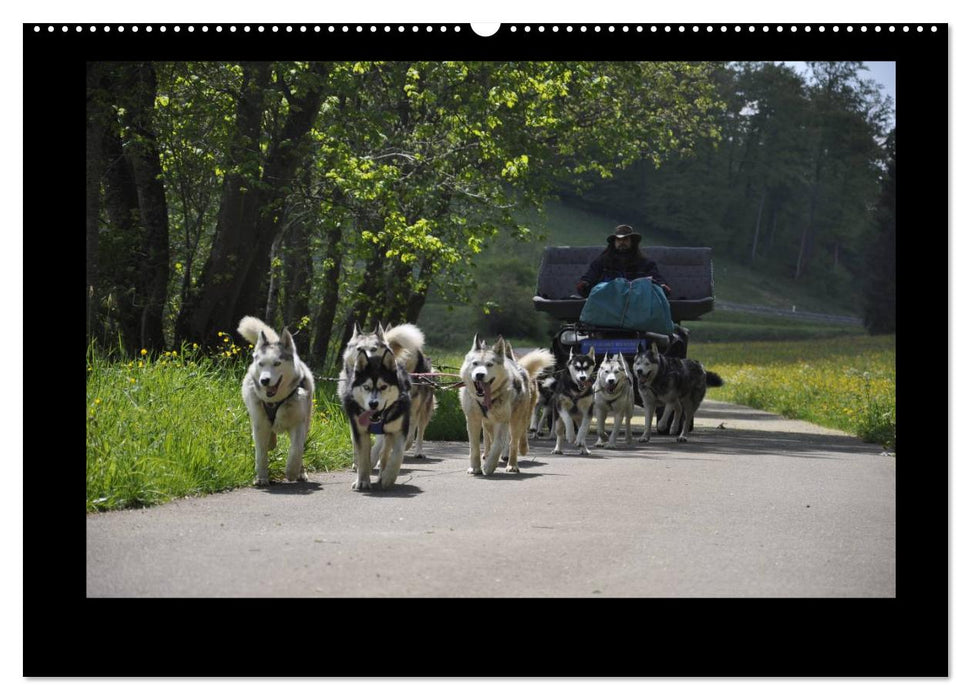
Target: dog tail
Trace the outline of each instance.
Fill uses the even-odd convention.
[[[724,385],[724,381],[717,373],[706,370],[706,386],[711,387],[719,387]]]
[[[420,351],[423,347],[425,340],[423,332],[416,326],[409,323],[404,323],[385,330],[384,334],[385,342],[389,345],[396,356],[400,356],[401,350],[410,354]]]
[[[264,332],[269,342],[279,342],[279,337],[276,332],[261,320],[251,316],[245,316],[240,320],[237,332],[251,344],[256,345],[260,332]]]
[[[549,350],[543,349],[537,349],[530,352],[518,360],[518,364],[525,369],[532,379],[536,379],[543,370],[555,364],[555,358]]]

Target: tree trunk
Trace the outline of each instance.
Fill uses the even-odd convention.
[[[189,295],[180,312],[176,328],[177,342],[194,341],[204,345],[217,345],[217,332],[235,329],[232,321],[249,251],[257,245],[257,223],[260,205],[259,161],[261,124],[263,111],[263,95],[270,81],[270,66],[268,62],[243,63],[243,81],[236,108],[236,131],[234,145],[229,154],[230,167],[224,179],[215,233],[210,252],[201,272],[198,285]],[[255,307],[248,312],[256,313]]]
[[[105,166],[104,157],[104,142],[108,119],[104,96],[103,78],[101,64],[89,62],[86,67],[87,92],[86,156],[86,335],[88,342],[97,339],[103,339],[103,320],[100,313],[102,288],[98,267],[100,237],[101,189]]]
[[[767,189],[763,186],[762,194],[760,199],[751,250],[750,259],[750,263],[754,264],[756,256],[758,242],[761,222],[764,204],[766,199]]]
[[[290,109],[281,132],[271,138],[260,173],[260,128],[263,111],[262,99],[271,76],[269,63],[244,64],[244,87],[237,109],[239,144],[234,160],[241,165],[240,172],[226,176],[215,238],[210,256],[203,270],[198,288],[180,315],[178,330],[180,337],[206,344],[215,344],[217,331],[233,329],[242,315],[255,313],[262,308],[266,297],[271,245],[285,223],[285,199],[295,173],[306,153],[302,145],[318,113],[323,99],[323,86],[318,84],[299,97],[288,95]],[[316,63],[313,70],[319,75],[325,74],[325,67]]]
[[[138,199],[140,218],[140,240],[136,281],[136,296],[140,311],[139,327],[140,331],[139,345],[153,353],[164,350],[163,316],[167,295],[169,272],[169,246],[168,213],[162,176],[162,171],[156,136],[152,127],[152,115],[156,94],[156,76],[151,64],[143,63],[132,68],[133,88],[129,93],[130,99],[127,103],[126,120],[134,135],[127,143],[126,154],[131,164]]]
[[[138,265],[135,227],[138,209],[138,195],[130,162],[124,155],[116,122],[104,139],[106,165],[104,185],[108,229],[105,240],[99,240],[99,256],[106,259],[100,273],[106,299],[109,327],[115,324],[122,350],[131,357],[139,350],[139,320],[134,301],[136,272]]]
[[[317,312],[314,322],[314,334],[310,357],[314,367],[321,369],[327,366],[327,358],[339,297],[339,284],[342,268],[342,258],[340,249],[341,233],[340,227],[334,227],[327,233],[327,247],[325,267],[326,273],[322,282],[322,300]]]
[[[298,326],[303,318],[310,316],[310,295],[313,271],[310,249],[310,227],[306,218],[301,218],[290,225],[284,238],[282,304],[283,321],[292,331]],[[309,328],[293,336],[300,356],[307,356],[310,349]]]

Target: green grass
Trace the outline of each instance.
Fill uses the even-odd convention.
[[[709,390],[709,398],[745,405],[847,432],[891,450],[896,450],[895,371],[895,336],[853,336],[836,339],[822,339],[794,342],[774,342],[766,341],[724,344],[718,343],[689,345],[690,355],[723,377],[727,385]]]
[[[233,489],[253,483],[254,455],[248,417],[239,390],[246,363],[238,349],[230,344],[221,356],[208,357],[188,348],[153,359],[145,358],[131,362],[119,362],[94,351],[87,353],[86,417],[87,509],[93,511],[153,505],[176,498]],[[318,387],[315,412],[304,460],[309,470],[327,470],[345,467],[352,462],[347,423],[333,396],[333,388]],[[283,435],[271,455],[270,476],[275,479],[283,478],[288,437]]]
[[[736,343],[758,341],[790,341],[859,336],[865,335],[865,330],[861,326],[827,323],[787,317],[721,310],[716,309],[695,321],[688,321],[683,324],[690,331],[690,344],[715,342],[726,343]]]

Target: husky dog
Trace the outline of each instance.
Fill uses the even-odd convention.
[[[314,386],[313,376],[309,369],[298,357],[291,334],[285,329],[281,337],[262,321],[254,317],[248,316],[241,319],[237,332],[254,346],[253,360],[242,382],[242,395],[249,414],[255,447],[255,486],[269,485],[268,466],[268,452],[276,446],[276,433],[289,432],[290,442],[286,466],[286,478],[291,481],[307,481],[303,463],[303,455],[311,421]]]
[[[605,422],[607,416],[612,415],[614,419],[613,427],[607,447],[611,449],[615,448],[617,436],[622,423],[626,423],[626,439],[628,444],[632,443],[631,421],[634,407],[634,387],[629,368],[622,353],[618,353],[611,358],[605,356],[599,367],[594,388],[594,413],[598,426],[598,439],[594,446],[603,447],[606,435]]]
[[[571,349],[566,365],[566,371],[561,373],[554,390],[553,400],[556,441],[552,454],[563,454],[563,442],[564,432],[568,442],[580,448],[580,454],[590,454],[585,442],[592,416],[594,401],[593,386],[596,364],[595,351],[592,347],[587,354],[574,355]]]
[[[346,380],[342,403],[350,424],[353,438],[357,476],[353,484],[354,490],[367,490],[371,488],[370,476],[372,460],[370,433],[380,436],[380,466],[378,487],[387,488],[394,484],[401,466],[411,415],[411,381],[408,373],[389,347],[369,356],[365,350],[358,349],[356,359]]]
[[[501,336],[491,348],[476,335],[470,350],[465,356],[460,372],[464,385],[460,390],[460,401],[465,414],[470,445],[470,474],[491,475],[496,468],[503,449],[508,449],[507,472],[518,472],[518,456],[528,454],[527,430],[538,395],[536,379],[542,370],[553,365],[556,360],[548,350],[534,350],[517,361]],[[480,448],[480,441],[484,433],[487,447],[484,464]]]
[[[554,371],[548,368],[541,373],[537,379],[538,389],[538,396],[536,408],[532,415],[529,431],[529,438],[539,437],[548,429],[552,436],[553,408],[553,396],[557,381]]]
[[[717,373],[706,371],[701,363],[695,360],[667,357],[659,352],[655,343],[648,349],[643,349],[634,357],[633,368],[639,391],[644,403],[645,417],[645,429],[638,441],[647,443],[650,439],[651,426],[656,404],[660,401],[664,406],[664,412],[657,424],[674,426],[682,425],[676,442],[687,442],[686,434],[693,424],[693,418],[706,393],[707,387],[723,386],[723,380]]]
[[[397,360],[402,362],[408,373],[432,373],[433,368],[427,356],[422,353],[425,337],[421,330],[413,324],[405,323],[386,329],[379,323],[373,333],[363,333],[355,322],[353,334],[344,350],[342,367],[338,381],[338,396],[342,397],[345,393],[347,377],[352,370],[359,350],[363,350],[369,357],[387,348],[391,350]],[[406,443],[407,450],[416,442],[415,457],[423,458],[423,444],[424,434],[436,407],[434,387],[429,384],[413,383],[411,393],[412,398],[410,428]],[[383,437],[378,436],[372,454],[372,463],[376,463],[382,448]]]

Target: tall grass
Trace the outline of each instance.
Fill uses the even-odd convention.
[[[239,388],[249,358],[225,336],[227,348],[220,354],[205,357],[198,349],[186,347],[150,359],[147,354],[135,361],[120,361],[90,348],[87,355],[86,415],[87,509],[91,511],[153,505],[178,497],[216,492],[250,484],[254,476],[254,455],[249,421]],[[351,456],[346,419],[324,387],[318,387],[312,424],[304,460],[309,470],[330,470],[350,465]],[[277,480],[283,477],[288,438],[284,435],[271,455],[270,475]]]
[[[844,431],[895,451],[896,445],[895,361],[895,336],[859,336],[793,342],[764,342],[689,344],[690,355],[725,378],[725,387],[710,390],[708,397],[753,407]]]

